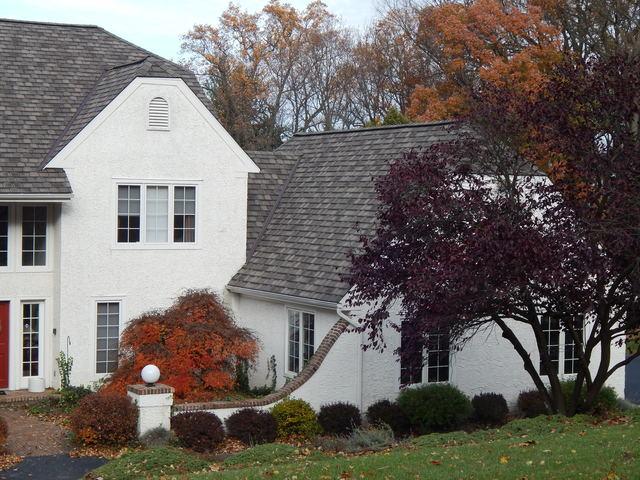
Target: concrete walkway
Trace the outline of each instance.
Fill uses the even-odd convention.
[[[0,471],[0,480],[7,480],[30,479],[33,480],[80,480],[90,471],[104,464],[107,460],[101,458],[91,457],[70,458],[67,454],[58,454],[60,455],[37,456],[26,457],[21,463],[5,471]]]

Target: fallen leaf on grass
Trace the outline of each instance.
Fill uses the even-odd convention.
[[[507,464],[509,461],[509,456],[504,455],[500,457],[499,460],[501,464]]]

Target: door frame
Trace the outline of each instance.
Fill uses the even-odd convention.
[[[11,320],[12,308],[11,302],[7,300],[0,300],[0,305],[6,305],[7,319],[6,318],[7,328],[7,340],[6,365],[7,379],[6,386],[0,386],[0,390],[9,390],[11,383],[11,365],[12,335]]]

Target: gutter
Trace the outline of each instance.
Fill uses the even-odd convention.
[[[292,303],[300,305],[316,307],[333,310],[337,309],[338,305],[333,302],[324,301],[311,298],[294,296],[247,288],[227,285],[227,289],[232,292],[245,295],[256,298],[270,300],[280,301],[288,303]]]
[[[0,194],[0,201],[17,202],[47,202],[60,203],[68,201],[72,199],[73,194],[69,193],[70,194]]]

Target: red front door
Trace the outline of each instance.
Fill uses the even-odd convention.
[[[9,302],[0,302],[0,389],[4,389],[8,388],[9,378]]]

